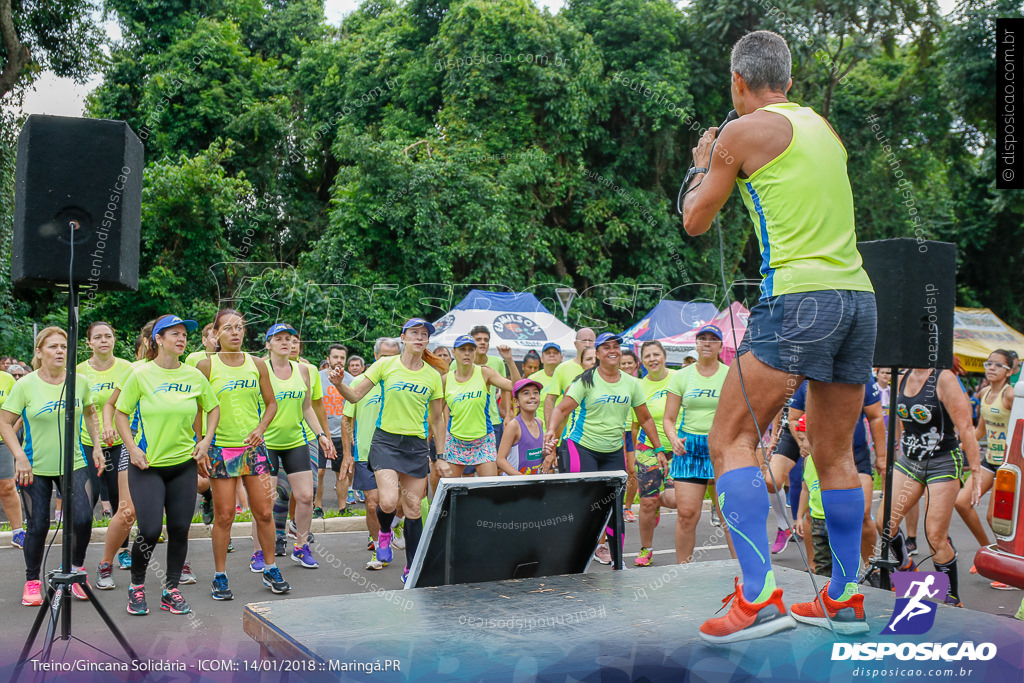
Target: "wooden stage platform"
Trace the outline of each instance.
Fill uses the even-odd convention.
[[[721,606],[721,600],[731,593],[738,566],[733,560],[663,566],[622,571],[255,603],[245,607],[243,630],[258,642],[272,670],[303,668],[288,680],[433,681],[729,681],[811,681],[908,680],[937,676],[947,681],[1024,681],[1024,622],[966,610],[940,607],[932,630],[921,636],[879,636],[893,612],[895,593],[865,588],[871,632],[862,638],[837,641],[824,629],[803,625],[767,638],[724,646],[712,646],[698,638],[698,626]],[[892,654],[881,660],[833,660],[834,643],[945,643],[994,643],[998,654],[987,661],[905,661]],[[788,604],[810,599],[814,593],[806,573],[776,567],[777,580]]]

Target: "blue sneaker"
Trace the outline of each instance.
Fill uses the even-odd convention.
[[[218,600],[233,600],[233,595],[229,587],[227,576],[224,574],[215,574],[212,584],[211,593],[213,599]]]
[[[360,491],[356,492],[357,501],[360,503],[365,503],[365,496],[364,492]]]
[[[263,583],[270,588],[273,593],[278,594],[282,594],[290,591],[290,585],[284,579],[278,567],[275,566],[263,571]]]
[[[265,562],[262,550],[255,552],[252,556],[250,562],[250,572],[261,574],[263,571],[265,566]]]
[[[355,492],[350,488],[347,493],[346,504],[348,505],[355,504],[356,500]]]
[[[408,565],[406,565],[403,571],[403,573],[401,579],[404,585],[407,581],[410,570]]]
[[[12,536],[11,544],[15,547],[19,548],[23,548],[26,533],[24,529],[15,530]]]
[[[308,545],[307,543],[301,546],[295,545],[290,556],[293,561],[298,563],[305,568],[318,568],[318,563],[313,557]]]
[[[388,532],[380,532],[378,536],[377,549],[376,548],[377,559],[386,564],[391,562],[393,558],[393,552],[391,547],[392,533]]]
[[[120,570],[130,570],[132,565],[132,556],[130,550],[124,549],[119,552],[117,557],[118,565]]]

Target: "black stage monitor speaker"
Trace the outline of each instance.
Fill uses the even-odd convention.
[[[613,472],[441,479],[426,520],[421,540],[405,588],[424,587],[581,573],[586,570],[626,483],[626,472]]]
[[[91,289],[137,289],[140,236],[143,145],[125,122],[108,120],[31,115],[19,134],[16,166],[14,232],[12,256],[12,282],[19,287],[67,286],[73,241],[73,277],[76,285]]]
[[[953,361],[956,249],[954,244],[910,238],[898,238],[858,243],[858,248],[875,291],[878,314],[877,336],[873,364],[882,367],[917,368],[952,368]]]

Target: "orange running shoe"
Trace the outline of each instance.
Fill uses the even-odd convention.
[[[819,593],[820,601],[816,599],[809,602],[793,604],[790,609],[791,614],[797,621],[829,629],[829,619],[837,634],[852,635],[867,633],[870,629],[865,617],[863,602],[864,596],[859,593],[842,602],[831,599],[828,594],[829,581],[824,586]],[[823,602],[827,611],[827,619],[820,603]]]
[[[726,615],[709,619],[700,626],[699,635],[703,640],[713,643],[727,643],[763,637],[779,631],[793,628],[797,625],[787,612],[782,600],[782,589],[776,588],[769,599],[759,604],[747,602],[743,597],[742,586],[736,577],[734,592],[723,600],[723,608],[732,600],[732,604]]]

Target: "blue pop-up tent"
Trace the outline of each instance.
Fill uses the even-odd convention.
[[[638,322],[622,333],[624,346],[653,339],[660,339],[685,333],[710,321],[718,314],[718,310],[714,304],[706,302],[687,302],[668,300],[662,300]]]

